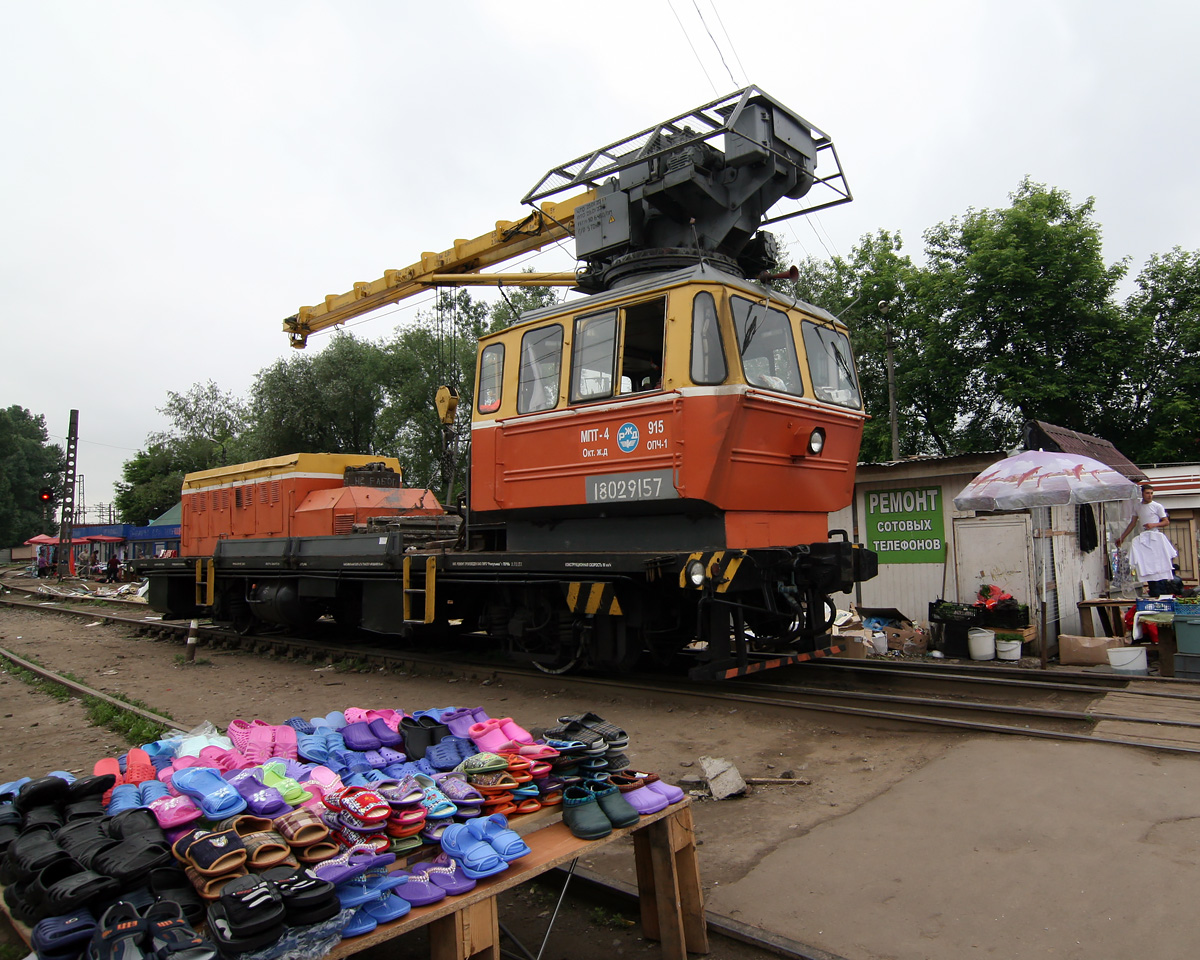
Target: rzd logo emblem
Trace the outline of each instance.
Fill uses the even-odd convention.
[[[618,445],[622,452],[627,453],[633,452],[638,446],[640,437],[639,431],[636,425],[631,422],[626,422],[618,429],[617,438]]]

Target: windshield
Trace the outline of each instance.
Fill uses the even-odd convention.
[[[782,311],[734,296],[731,301],[738,350],[747,382],[774,390],[800,396],[804,391],[790,325],[786,314]]]
[[[832,327],[806,321],[802,324],[804,344],[806,350],[814,392],[818,399],[859,410],[862,404],[848,339],[845,334]]]

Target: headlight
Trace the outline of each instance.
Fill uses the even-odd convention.
[[[825,431],[821,428],[815,428],[810,435],[808,442],[808,451],[812,454],[819,454],[823,449],[825,442]]]
[[[705,568],[703,563],[698,560],[692,560],[687,567],[687,576],[692,585],[699,588],[704,583],[705,577]]]

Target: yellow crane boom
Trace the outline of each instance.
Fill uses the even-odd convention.
[[[405,268],[385,271],[384,276],[374,282],[356,282],[348,293],[328,295],[321,304],[300,307],[298,313],[282,321],[292,347],[304,348],[309,335],[411,296],[433,285],[448,284],[575,285],[575,273],[481,274],[482,270],[575,234],[575,209],[595,199],[595,190],[588,190],[558,203],[546,202],[519,221],[497,221],[494,230],[471,240],[456,240],[451,248],[438,253],[424,252],[419,261]]]

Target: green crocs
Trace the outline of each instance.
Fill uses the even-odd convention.
[[[606,781],[588,780],[582,785],[595,796],[599,808],[615,828],[622,828],[634,825],[640,818],[638,811],[624,798],[617,785]]]
[[[563,790],[563,820],[573,835],[580,839],[593,840],[602,838],[612,833],[612,824],[598,803],[596,794],[583,785],[572,785]]]

